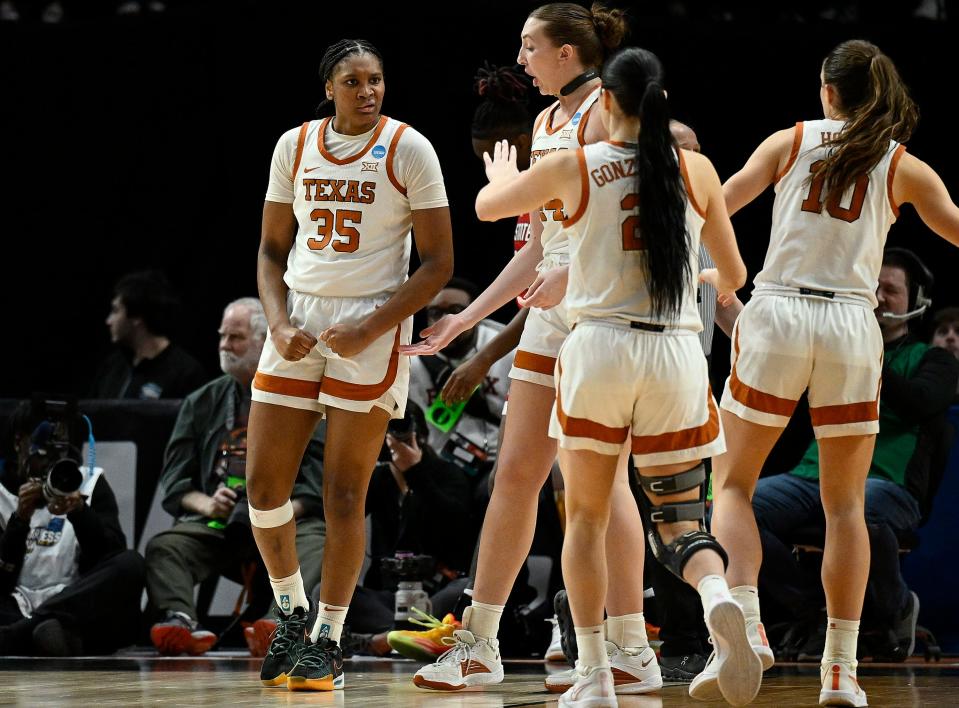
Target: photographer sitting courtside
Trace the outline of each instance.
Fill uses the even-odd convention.
[[[19,405],[11,418],[12,442],[0,479],[0,655],[28,655],[65,656],[85,654],[108,654],[135,641],[139,623],[139,608],[143,585],[143,559],[134,551],[128,549],[119,521],[116,499],[101,468],[82,466],[79,449],[86,426],[73,401],[54,400],[38,396]]]
[[[198,626],[194,599],[195,585],[209,577],[223,575],[251,586],[251,616],[267,611],[272,594],[251,533],[245,491],[246,431],[251,401],[251,384],[265,339],[267,324],[261,303],[257,298],[243,298],[227,305],[219,331],[220,364],[224,374],[185,398],[167,448],[161,482],[164,509],[178,519],[174,527],[153,537],[146,548],[147,588],[152,607],[160,613],[161,621],[153,625],[150,636],[159,653],[200,655],[215,643],[216,635]],[[297,548],[307,589],[319,582],[325,533],[322,511],[322,437],[314,437],[303,458],[292,496],[297,523]],[[242,567],[255,568],[255,576],[243,578]]]

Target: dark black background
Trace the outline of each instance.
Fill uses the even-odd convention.
[[[23,23],[0,26],[0,161],[2,165],[3,285],[3,352],[0,397],[19,397],[35,389],[84,391],[97,362],[110,349],[105,322],[114,281],[125,272],[150,266],[165,269],[186,302],[179,340],[216,374],[216,332],[223,306],[231,299],[255,293],[255,264],[262,204],[273,146],[281,133],[311,117],[322,92],[316,70],[326,45],[344,36],[369,38],[385,54],[387,87],[384,112],[411,124],[432,140],[443,165],[453,216],[457,273],[486,286],[511,255],[512,223],[479,224],[471,206],[484,177],[470,147],[469,124],[476,104],[471,79],[484,58],[499,64],[514,62],[523,21],[535,3],[276,3],[249,2],[174,5],[164,14],[134,19],[93,14],[54,26]],[[692,125],[723,179],[736,170],[764,137],[801,119],[821,118],[818,71],[824,54],[841,40],[858,37],[874,40],[896,61],[923,113],[919,129],[908,147],[939,171],[953,195],[959,195],[959,176],[952,106],[956,75],[955,24],[908,19],[909,1],[893,16],[883,3],[854,22],[824,21],[787,10],[789,3],[686,3],[707,8],[686,18],[674,17],[651,2],[633,8],[633,42],[654,50],[664,62],[673,115]],[[890,234],[890,243],[914,248],[936,272],[935,307],[959,302],[959,285],[953,277],[959,254],[924,228],[908,206]],[[760,267],[768,239],[771,193],[734,218],[738,239],[751,275]],[[722,359],[728,345],[719,334],[715,358]],[[733,21],[719,21],[727,4]],[[533,109],[546,105],[545,99],[534,97]]]

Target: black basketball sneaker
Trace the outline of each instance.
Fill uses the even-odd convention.
[[[330,691],[343,688],[345,680],[343,673],[343,658],[342,651],[338,643],[322,636],[315,644],[308,638],[299,646],[295,664],[287,674],[287,686],[289,690]]]
[[[278,613],[277,625],[261,668],[260,678],[263,685],[272,687],[286,685],[288,676],[305,641],[305,633],[308,613],[305,609],[296,607],[291,614]]]

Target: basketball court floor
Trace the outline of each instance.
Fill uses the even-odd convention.
[[[199,658],[161,658],[144,653],[105,658],[52,659],[10,658],[0,659],[0,706],[227,706],[374,706],[384,708],[504,708],[508,706],[555,706],[559,696],[543,690],[543,679],[547,672],[562,670],[564,666],[536,661],[506,661],[506,681],[494,689],[470,689],[455,693],[438,693],[415,688],[410,680],[418,665],[405,659],[347,659],[347,690],[328,693],[301,693],[261,687],[258,680],[259,661],[237,652],[219,652]],[[959,706],[959,662],[951,660],[930,664],[919,661],[902,664],[861,664],[858,672],[871,706]],[[813,665],[784,664],[767,672],[755,706],[816,706],[818,697],[818,668]],[[657,694],[619,698],[621,708],[663,708],[707,705],[689,698],[685,684],[666,686]]]

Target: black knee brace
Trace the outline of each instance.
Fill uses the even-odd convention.
[[[639,480],[646,494],[669,495],[687,491],[699,487],[699,500],[692,502],[667,502],[657,506],[649,506],[649,514],[651,523],[648,537],[651,549],[656,559],[681,580],[683,580],[683,569],[690,558],[701,550],[712,549],[723,559],[724,567],[728,565],[728,556],[713,536],[705,530],[704,522],[705,508],[705,465],[701,463],[695,467],[673,475],[663,476],[644,476],[639,473]],[[699,530],[686,532],[667,544],[663,540],[658,531],[658,524],[679,522],[677,521],[695,520],[699,522]]]

